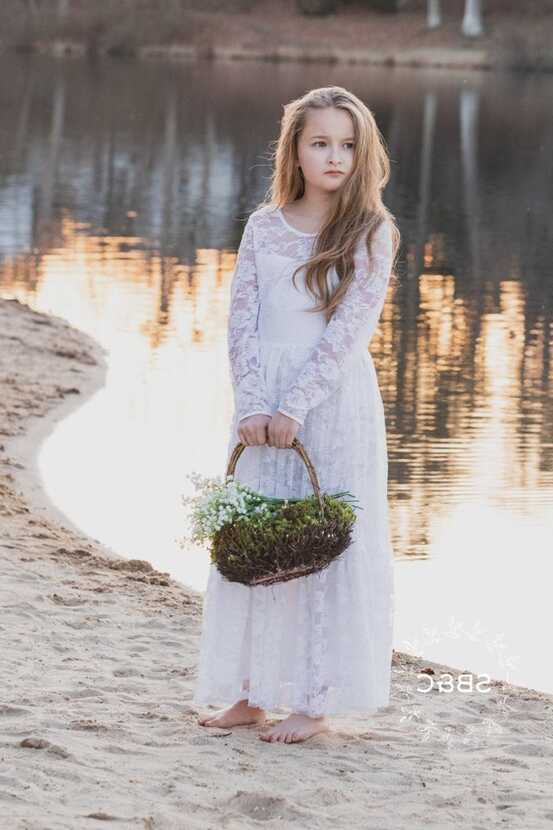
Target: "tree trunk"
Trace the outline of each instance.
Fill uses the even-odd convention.
[[[482,14],[482,4],[481,0],[466,0],[465,5],[465,9],[462,26],[462,31],[465,36],[470,37],[477,37],[483,35]]]
[[[432,29],[440,27],[442,23],[441,8],[441,0],[427,0],[427,28]]]

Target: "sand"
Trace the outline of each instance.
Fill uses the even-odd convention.
[[[127,559],[84,536],[50,505],[40,487],[34,461],[38,445],[56,422],[103,383],[106,356],[98,345],[60,319],[37,313],[17,301],[0,300],[0,666],[0,829],[54,830],[112,825],[123,828],[371,827],[386,830],[429,828],[549,827],[553,821],[553,696],[499,682],[492,684],[489,693],[434,690],[426,695],[417,690],[419,671],[435,678],[448,671],[457,679],[461,671],[395,651],[391,705],[369,718],[331,718],[332,731],[292,745],[259,741],[260,725],[222,729],[197,724],[198,710],[192,703],[203,597],[143,561]],[[268,725],[284,716],[269,712]]]

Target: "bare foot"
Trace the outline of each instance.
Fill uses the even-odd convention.
[[[247,699],[243,699],[211,715],[202,716],[198,721],[199,725],[208,726],[227,727],[257,723],[264,723],[266,716],[265,710],[258,707],[249,706]]]
[[[292,713],[268,731],[259,735],[259,738],[268,742],[281,742],[290,743],[302,741],[320,732],[330,731],[330,724],[325,716],[315,718],[305,715]]]

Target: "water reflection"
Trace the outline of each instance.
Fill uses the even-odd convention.
[[[418,638],[425,656],[553,690],[552,670],[531,651],[542,631],[534,610],[551,608],[540,587],[548,584],[553,508],[551,368],[552,298],[550,275],[553,126],[548,105],[553,84],[549,78],[339,67],[197,64],[177,66],[2,57],[0,95],[5,115],[0,131],[0,292],[62,316],[100,341],[109,350],[108,384],[61,424],[42,449],[40,467],[50,496],[84,531],[128,555],[144,558],[197,588],[204,588],[209,559],[203,550],[185,557],[173,540],[181,531],[184,474],[194,468],[208,475],[221,473],[233,403],[225,348],[228,295],[242,220],[264,193],[268,180],[267,148],[277,133],[282,103],[311,87],[335,82],[350,87],[372,107],[390,148],[394,171],[385,196],[403,231],[401,283],[388,298],[371,347],[386,408],[389,455],[389,489],[397,581],[396,647],[427,629],[435,632],[429,640]],[[476,639],[450,637],[450,617],[468,622],[481,619],[490,633]],[[510,661],[487,648],[495,632],[504,632]]]

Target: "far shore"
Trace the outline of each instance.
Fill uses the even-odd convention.
[[[146,5],[133,21],[122,21],[115,11],[89,15],[81,10],[58,25],[51,16],[37,19],[36,23],[16,26],[9,17],[0,35],[0,52],[12,51],[49,54],[58,57],[106,57],[153,60],[194,61],[199,60],[288,62],[360,65],[381,65],[393,67],[553,72],[553,5],[541,13],[503,12],[501,2],[487,0],[483,35],[476,38],[464,37],[461,31],[460,9],[444,3],[444,24],[436,30],[428,30],[422,3],[393,16],[354,7],[329,16],[309,17],[295,13],[291,2],[255,3],[250,11],[232,11],[233,2],[228,3],[228,10],[213,12],[189,9],[173,19],[161,12],[153,16]]]
[[[0,299],[0,656],[2,672],[0,707],[0,826],[8,828],[90,828],[95,822],[114,822],[118,827],[163,830],[212,827],[253,828],[264,822],[296,827],[345,828],[371,826],[396,830],[493,826],[545,828],[551,825],[553,810],[548,784],[553,776],[553,695],[493,680],[489,693],[463,693],[457,681],[471,673],[394,650],[391,704],[371,717],[331,718],[333,731],[298,744],[269,744],[258,739],[259,726],[222,729],[198,725],[199,709],[192,703],[202,611],[202,595],[126,551],[112,551],[72,526],[43,493],[36,468],[36,451],[55,423],[104,384],[107,357],[98,344],[60,318],[36,312],[19,301]],[[448,674],[456,681],[452,691],[419,692],[419,678]],[[267,726],[279,720],[279,713],[270,712]],[[86,470],[74,470],[76,487]]]

